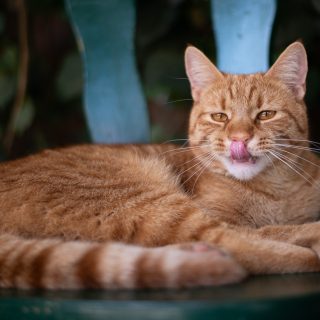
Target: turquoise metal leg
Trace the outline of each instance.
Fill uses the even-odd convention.
[[[276,0],[211,0],[211,7],[213,20],[213,24],[217,47],[217,65],[221,71],[233,73],[253,73],[267,70],[269,63],[269,44],[276,7]]]
[[[100,143],[118,143],[147,142],[149,138],[149,127],[147,111],[135,65],[134,50],[135,13],[134,0],[66,0],[67,7],[79,44],[85,67],[85,81],[84,96],[86,117],[93,141]]]

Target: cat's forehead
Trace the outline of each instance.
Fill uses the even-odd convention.
[[[270,79],[266,79],[263,74],[257,73],[259,74],[238,75],[224,74],[222,79],[213,83],[205,92],[201,100],[204,105],[218,105],[222,110],[235,107],[236,108],[242,107],[247,109],[260,108],[265,104],[271,101],[277,101],[279,98],[279,91],[277,87],[277,82],[270,81]]]
[[[224,93],[224,94],[228,94],[233,98],[243,97],[245,95],[250,95],[254,93],[254,91],[264,90],[266,85],[266,81],[262,74],[242,74],[238,75],[234,74],[223,74],[223,78],[219,80],[212,84],[210,92],[214,95],[213,96]]]

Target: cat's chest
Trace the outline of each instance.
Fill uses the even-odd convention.
[[[299,224],[319,220],[320,205],[317,200],[317,193],[308,192],[297,192],[285,194],[280,197],[274,197],[263,194],[255,194],[247,198],[247,206],[244,206],[242,212],[249,215],[256,227],[261,227],[265,225],[275,224]]]
[[[276,188],[272,189],[264,188],[250,188],[245,185],[234,183],[233,184],[219,183],[217,181],[209,187],[205,188],[211,192],[205,192],[197,197],[197,201],[213,215],[232,223],[254,227],[261,227],[266,225],[289,224],[299,224],[319,220],[320,204],[318,201],[320,194],[311,188],[298,189],[293,192],[285,189],[279,190]]]

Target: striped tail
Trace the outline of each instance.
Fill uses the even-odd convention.
[[[242,267],[232,258],[228,254],[213,246],[201,243],[196,243],[155,248],[148,248],[112,242],[106,243],[99,243],[79,241],[65,241],[57,239],[34,239],[28,240],[10,235],[0,235],[0,287],[61,289],[100,288],[112,289],[119,288],[173,288],[197,286],[209,286],[237,282],[243,279],[247,275]]]

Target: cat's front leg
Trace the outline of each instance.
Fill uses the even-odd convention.
[[[284,242],[279,238],[282,241],[271,240],[258,235],[254,232],[250,233],[244,231],[232,229],[227,225],[207,231],[203,238],[211,242],[221,246],[229,251],[236,259],[244,267],[252,274],[294,273],[305,272],[313,272],[320,271],[320,261],[318,256],[312,249],[298,245]],[[320,233],[318,233],[318,239],[320,239]]]
[[[253,234],[258,237],[262,239],[267,239],[285,242],[296,245],[304,247],[313,249],[320,257],[320,222],[315,222],[298,225],[275,225],[265,226],[258,229],[246,229],[246,234]]]

